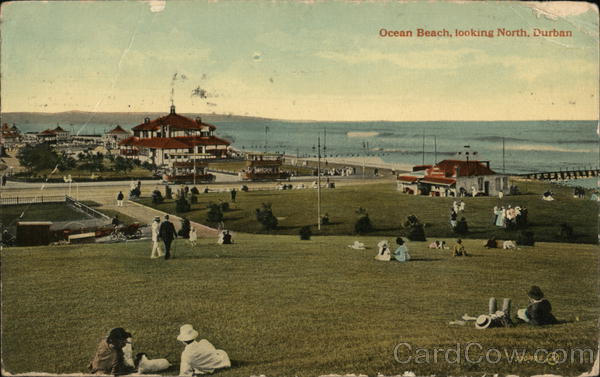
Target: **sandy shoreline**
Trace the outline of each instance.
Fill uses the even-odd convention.
[[[323,167],[328,163],[338,164],[359,167],[363,166],[367,167],[383,169],[388,169],[396,171],[412,171],[412,164],[394,163],[384,162],[381,158],[382,157],[370,156],[368,157],[333,157],[321,158],[321,162]],[[311,157],[309,158],[300,158],[297,160],[317,161],[317,158]],[[292,160],[296,158],[293,157],[288,157]]]

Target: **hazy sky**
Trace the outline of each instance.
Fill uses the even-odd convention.
[[[205,1],[106,1],[64,2],[9,2],[2,5],[1,26],[2,111],[168,111],[172,88],[178,112],[210,112],[310,120],[515,120],[538,119],[598,119],[598,11],[587,3],[529,3],[353,2],[331,1],[318,3]],[[378,36],[381,28],[392,30],[441,29],[494,30],[498,28],[571,30],[573,38],[532,37],[495,38],[385,38]]]

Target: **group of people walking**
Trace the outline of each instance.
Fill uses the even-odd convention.
[[[169,215],[165,215],[163,223],[160,221],[160,217],[156,216],[151,226],[152,238],[152,247],[151,258],[153,259],[164,256],[165,261],[171,258],[171,246],[174,239],[177,238],[177,233],[173,224],[169,219]],[[160,245],[160,241],[162,241],[164,248],[164,254],[162,251]]]

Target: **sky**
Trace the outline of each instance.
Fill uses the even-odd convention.
[[[598,120],[598,9],[587,3],[447,2],[339,1],[307,2],[275,1],[153,1],[50,1],[2,3],[1,12],[1,112],[55,112],[75,110],[105,112],[167,112],[172,99],[180,112],[231,114],[297,120],[361,121],[366,120],[413,121],[420,120]],[[468,30],[525,29],[531,34],[535,28],[572,31],[572,37],[380,37],[380,30],[411,30],[415,35],[418,28],[429,30]]]

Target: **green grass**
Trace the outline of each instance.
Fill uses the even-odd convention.
[[[597,349],[598,297],[598,253],[595,245],[543,244],[515,251],[483,250],[482,241],[468,240],[465,246],[474,256],[466,258],[452,258],[449,251],[426,250],[425,243],[409,243],[414,262],[406,263],[374,261],[376,237],[319,237],[307,242],[291,236],[235,235],[235,245],[219,246],[204,238],[194,250],[177,240],[174,261],[149,260],[150,243],[145,241],[120,245],[93,245],[3,249],[2,254],[2,325],[3,367],[11,372],[43,371],[53,373],[84,373],[99,340],[112,327],[122,326],[134,334],[134,352],[145,352],[153,358],[166,357],[174,366],[167,372],[176,375],[182,346],[175,339],[180,325],[191,322],[204,337],[229,353],[234,367],[217,373],[223,376],[245,376],[263,374],[274,376],[311,376],[329,373],[399,374],[410,369],[420,375],[438,374],[473,375],[495,372],[525,375],[546,373],[577,375],[592,368],[591,364],[567,363],[555,366],[535,363],[465,363],[400,364],[394,361],[393,349],[399,342],[409,342],[415,348],[465,347],[470,342],[480,342],[484,348],[526,349],[532,354],[537,348],[557,349],[586,348]],[[471,326],[452,327],[447,324],[465,314],[485,313],[489,296],[513,298],[513,312],[527,303],[525,291],[533,284],[539,284],[553,304],[555,316],[569,323],[541,328],[522,325],[512,328],[477,330]],[[347,247],[356,238],[371,248],[357,252]]]
[[[137,219],[122,213],[122,212],[104,207],[102,207],[99,203],[92,201],[82,201],[82,203],[108,216],[111,218],[117,215],[119,219],[122,223],[127,225],[132,223],[139,222]]]
[[[17,221],[66,221],[79,220],[89,218],[88,216],[63,203],[39,203],[41,204],[21,205],[9,205],[0,207],[0,218],[4,226],[15,225]],[[23,214],[22,218],[19,217]]]
[[[323,226],[320,235],[349,235],[354,233],[354,225],[357,219],[356,210],[359,206],[367,209],[375,230],[374,234],[400,234],[400,229],[409,214],[414,214],[426,225],[425,232],[428,237],[454,237],[449,224],[449,214],[454,198],[436,198],[401,194],[395,188],[395,182],[341,187],[322,191],[322,213],[328,213],[333,225]],[[541,193],[549,188],[549,184],[535,183],[520,184],[521,190],[529,192],[524,195],[506,196],[502,199],[491,197],[463,198],[466,204],[464,215],[468,221],[470,232],[465,238],[488,238],[493,235],[500,239],[515,239],[518,231],[507,231],[492,224],[492,208],[507,204],[525,206],[529,209],[529,230],[535,233],[535,239],[539,241],[562,241],[559,237],[559,224],[565,222],[572,225],[576,234],[575,242],[597,243],[597,217],[598,204],[588,200],[572,198],[572,189],[551,185],[557,200],[553,202],[541,201]],[[230,203],[232,210],[225,213],[225,225],[230,229],[251,233],[266,233],[255,219],[255,210],[264,202],[272,203],[273,212],[279,219],[279,227],[272,234],[297,234],[302,226],[313,225],[313,233],[317,233],[316,227],[317,209],[317,194],[315,189],[298,190],[238,192],[236,203]],[[229,193],[199,194],[199,204],[193,205],[193,211],[183,214],[190,219],[206,224],[207,202],[230,201]],[[169,200],[155,207],[166,212],[175,213],[174,201]],[[142,203],[153,206],[149,197],[140,199]]]

